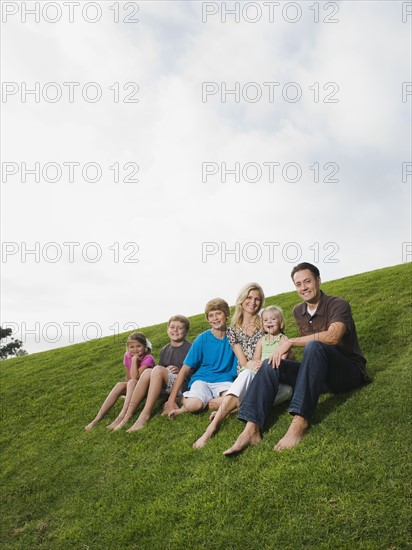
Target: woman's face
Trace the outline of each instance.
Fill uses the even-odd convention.
[[[242,303],[242,308],[245,313],[252,315],[256,315],[259,311],[261,307],[261,299],[260,292],[255,289],[250,290],[246,298]]]

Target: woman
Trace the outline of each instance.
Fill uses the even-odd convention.
[[[194,444],[193,448],[201,448],[205,446],[225,417],[239,406],[255,373],[260,366],[261,361],[252,360],[257,343],[263,335],[259,311],[263,307],[265,298],[263,290],[259,284],[251,282],[244,286],[241,290],[236,301],[235,311],[230,326],[227,330],[227,336],[238,361],[238,376],[221,402],[217,411],[211,415],[211,423],[206,431]],[[214,401],[208,404],[217,406],[218,402]]]
[[[238,361],[238,376],[223,398],[217,411],[210,416],[211,422],[204,434],[193,444],[194,449],[204,447],[220,425],[224,418],[237,408],[242,401],[251,382],[262,361],[253,359],[258,341],[265,335],[259,313],[264,304],[265,297],[262,288],[256,283],[249,283],[241,290],[236,302],[236,307],[230,326],[227,330],[227,336]],[[289,386],[280,387],[275,405],[291,397],[291,392]]]

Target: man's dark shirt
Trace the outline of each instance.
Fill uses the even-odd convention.
[[[301,336],[306,336],[315,333],[328,330],[331,324],[337,322],[343,323],[346,327],[346,331],[340,342],[334,347],[343,355],[358,364],[362,371],[365,377],[365,381],[369,379],[365,370],[366,360],[362,354],[359,344],[355,326],[352,315],[350,306],[348,302],[340,298],[326,295],[321,290],[321,297],[315,313],[311,316],[307,310],[307,304],[304,302],[294,307],[293,314]]]

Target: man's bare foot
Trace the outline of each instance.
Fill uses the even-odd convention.
[[[204,447],[208,442],[214,434],[214,430],[213,432],[209,432],[207,429],[204,434],[191,446],[196,449],[200,449]]]
[[[186,408],[183,405],[182,407],[175,409],[171,410],[168,414],[168,418],[170,419],[174,419],[175,418],[181,414],[188,412]]]
[[[295,415],[285,435],[277,443],[274,448],[275,451],[279,452],[285,449],[294,447],[294,446],[298,445],[308,430],[310,426],[310,422],[301,416]]]
[[[255,424],[248,422],[247,426],[239,436],[234,445],[223,453],[226,456],[231,456],[237,454],[249,446],[259,444],[262,438],[259,427]]]

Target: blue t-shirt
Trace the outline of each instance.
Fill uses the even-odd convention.
[[[194,381],[199,380],[210,383],[225,382],[231,382],[237,377],[237,359],[231,348],[230,344],[226,335],[223,339],[218,339],[212,334],[211,330],[207,330],[199,335],[194,341],[185,359],[184,364],[195,370],[189,382],[189,389]]]

